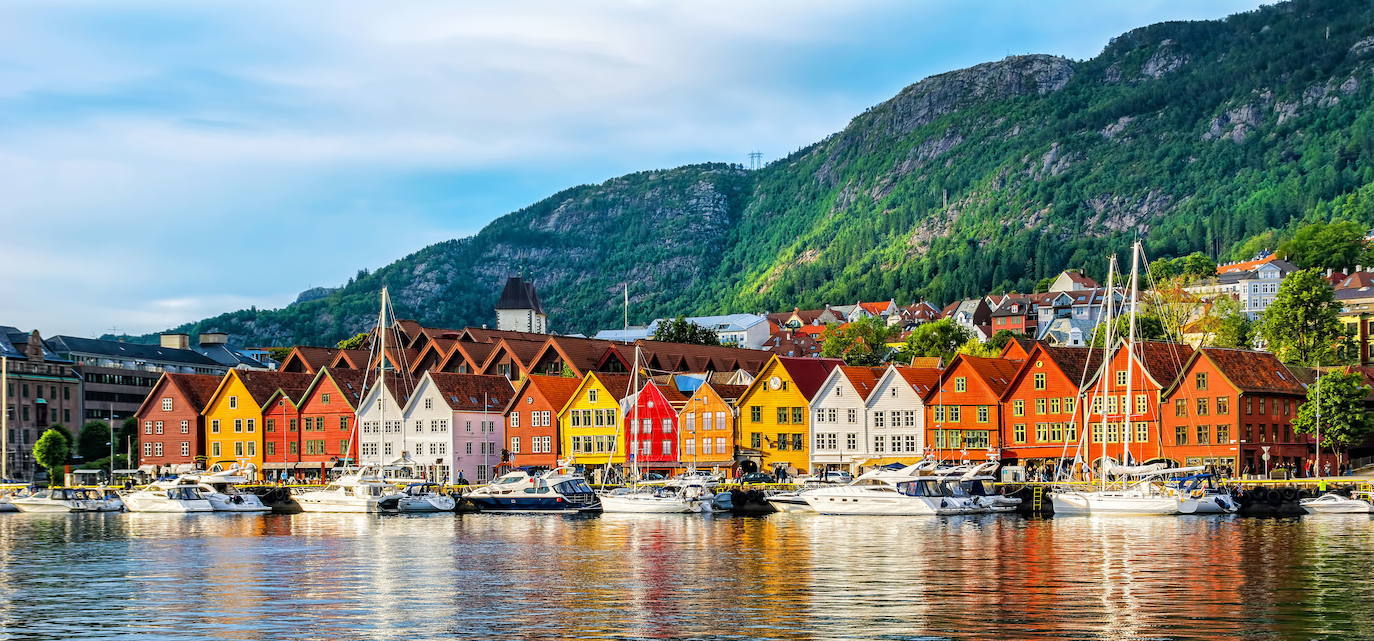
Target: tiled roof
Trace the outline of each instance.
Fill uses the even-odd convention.
[[[1358,271],[1347,276],[1337,285],[1337,289],[1344,289],[1368,287],[1374,287],[1374,273],[1367,271]]]
[[[1213,363],[1224,376],[1243,392],[1284,393],[1282,394],[1305,395],[1306,391],[1295,375],[1271,353],[1247,350],[1208,347],[1200,351]]]
[[[623,399],[634,390],[629,390],[634,381],[633,377],[629,374],[594,372],[589,375],[595,376],[608,391],[614,399],[618,401]]]
[[[652,385],[663,395],[664,399],[675,407],[679,408],[689,400],[675,385],[664,383],[650,382],[646,385]]]
[[[920,369],[932,368],[939,369],[943,359],[937,356],[935,357],[913,357],[911,364],[911,368],[922,368]]]
[[[1096,288],[1100,285],[1093,279],[1076,270],[1065,270],[1063,273],[1076,285],[1083,288]]]
[[[1222,274],[1234,272],[1245,272],[1252,271],[1256,268],[1264,264],[1279,260],[1276,255],[1272,254],[1263,258],[1253,260],[1221,265],[1218,266],[1217,273]]]
[[[503,338],[543,341],[549,337],[549,335],[536,333],[507,330],[493,329],[482,327],[468,327],[463,330],[463,339],[469,342],[494,343]]]
[[[552,407],[561,408],[576,391],[581,382],[580,379],[570,377],[538,375],[529,375],[524,384],[536,388]]]
[[[853,386],[862,399],[866,400],[887,368],[881,367],[841,366],[839,368],[845,377]]]
[[[1139,361],[1151,378],[1163,388],[1170,387],[1194,351],[1192,347],[1184,344],[1180,344],[1152,341],[1136,342],[1135,353]]]
[[[563,336],[551,336],[538,352],[540,359],[543,359],[543,349],[551,349],[558,353],[565,359],[565,363],[578,372],[583,373],[594,370],[608,349],[623,343],[587,338],[578,338]],[[627,358],[627,363],[633,359]],[[529,355],[532,359],[535,354]]]
[[[1100,366],[1102,358],[1102,350],[1097,348],[1069,346],[1052,346],[1041,344],[1042,353],[1057,365],[1065,375],[1075,386],[1092,380]]]
[[[813,397],[833,368],[843,365],[842,359],[823,358],[777,357],[778,362],[787,372],[799,391],[809,400]]]
[[[163,375],[174,385],[178,388],[191,404],[193,409],[198,413],[202,411],[218,387],[222,377],[218,375],[169,373]]]
[[[348,367],[356,369],[365,369],[369,366],[370,350],[366,349],[338,349],[328,365],[336,367]]]
[[[301,393],[305,391],[316,377],[312,374],[254,370],[234,370],[256,404],[261,406],[279,389],[294,401],[299,400]]]
[[[186,349],[165,348],[159,345],[139,344],[61,335],[51,337],[45,341],[50,349],[57,354],[91,355],[115,358],[180,363],[190,366],[211,367],[220,367],[221,363],[197,351]]]
[[[642,340],[635,342],[646,360],[668,366],[675,371],[691,372],[744,370],[755,373],[761,370],[772,354],[767,351],[725,346],[715,346]],[[627,361],[633,362],[633,353],[630,349],[630,354],[625,354]]]
[[[283,368],[290,363],[298,361],[307,373],[313,373],[328,365],[339,350],[335,348],[307,346],[295,346],[282,364]]]
[[[510,402],[514,391],[505,376],[458,373],[431,372],[428,374],[445,403],[454,411],[485,411],[500,412]]]
[[[895,372],[913,388],[922,397],[937,385],[942,370],[934,367],[894,367]]]
[[[1011,382],[1018,369],[1023,365],[1024,361],[998,358],[994,357],[976,357],[965,354],[956,355],[956,360],[962,360],[990,389],[994,395],[1001,396]],[[950,367],[943,371],[941,375],[947,375],[957,370],[958,363],[951,363]]]
[[[858,305],[867,312],[874,315],[879,315],[887,310],[890,304],[889,302],[860,302]]]
[[[333,380],[334,384],[345,397],[346,402],[356,410],[358,406],[367,381],[372,373],[365,370],[339,369],[331,369],[325,368],[326,376]]]
[[[789,318],[794,315],[798,318],[805,324],[810,324],[815,322],[826,310],[824,309],[816,309],[806,310],[794,309],[793,313],[786,316]]]
[[[748,388],[748,386],[742,385],[735,385],[707,383],[715,393],[727,402],[740,398]]]

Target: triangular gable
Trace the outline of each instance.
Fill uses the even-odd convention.
[[[226,389],[229,385],[231,380],[237,379],[238,375],[241,370],[235,369],[230,369],[222,378],[214,393],[210,397],[199,413],[203,416],[212,407],[216,405]]]

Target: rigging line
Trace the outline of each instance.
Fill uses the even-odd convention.
[[[1169,353],[1173,361],[1178,378],[1183,375],[1186,362],[1181,358],[1179,345],[1183,340],[1183,329],[1182,320],[1163,312],[1163,303],[1158,282],[1146,269],[1147,283],[1155,293],[1151,301],[1155,306],[1157,313],[1162,322],[1174,321],[1176,325],[1174,336],[1178,339],[1179,343],[1169,343]],[[1161,391],[1161,395],[1156,423],[1156,436],[1158,440],[1158,456],[1163,458],[1163,445],[1165,435],[1163,425],[1163,400]],[[1183,393],[1188,405],[1196,409],[1195,396],[1185,389]],[[1215,446],[1209,443],[1206,447],[1208,454],[1216,454],[1215,447],[1222,444],[1218,442]],[[1141,260],[1148,265],[1148,258],[1141,245],[1140,254]],[[1187,421],[1194,430],[1199,426],[1197,421]],[[1203,346],[1199,344],[1198,351],[1200,352]],[[1182,381],[1178,381],[1178,385],[1182,386]],[[1181,292],[1187,292],[1180,287]]]

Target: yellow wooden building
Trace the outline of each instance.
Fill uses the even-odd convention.
[[[761,452],[761,471],[774,473],[784,469],[789,476],[808,472],[811,440],[809,403],[832,369],[844,363],[838,359],[781,357],[774,355],[736,402],[740,446]]]
[[[263,467],[263,405],[279,389],[295,399],[314,379],[312,374],[234,369],[227,373],[201,413],[204,417],[206,468],[219,465],[221,469],[227,469],[236,463],[241,467],[260,471]]]
[[[583,377],[580,385],[559,412],[559,435],[562,452],[575,463],[593,470],[626,463],[624,419],[620,400],[626,397],[632,380],[630,375],[589,372]]]

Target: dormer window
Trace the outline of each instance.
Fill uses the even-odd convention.
[[[168,397],[164,397],[161,402],[162,411],[167,412],[172,411],[173,407],[173,403],[172,398]]]
[[[228,405],[229,409],[238,409],[238,401],[237,396],[229,396],[228,399]]]
[[[597,402],[598,394],[598,390],[594,389],[588,391],[588,402]]]

